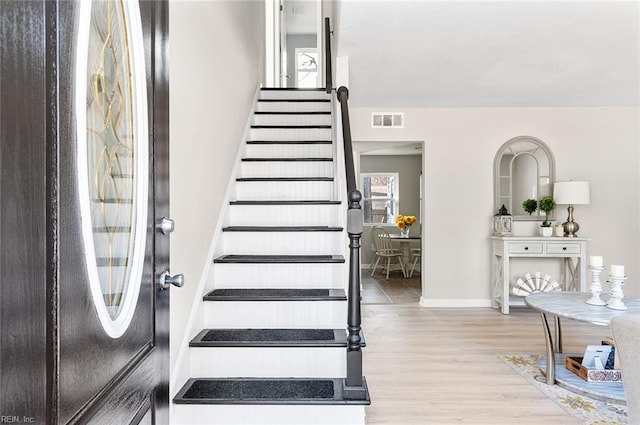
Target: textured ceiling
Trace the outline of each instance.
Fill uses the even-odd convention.
[[[349,56],[350,105],[354,107],[497,107],[532,106],[640,106],[640,1],[493,1],[405,1],[343,0],[336,3],[337,56]]]

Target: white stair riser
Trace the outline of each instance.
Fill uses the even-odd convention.
[[[252,128],[250,131],[250,140],[259,141],[298,141],[321,140],[331,140],[331,129],[303,128]]]
[[[270,115],[258,114],[254,116],[254,124],[258,125],[332,125],[331,114],[276,114]]]
[[[228,425],[365,425],[365,407],[360,405],[240,405],[185,405],[179,404],[174,406],[173,418],[170,424],[177,425],[209,425],[213,423]]]
[[[260,95],[260,99],[330,99],[331,95],[326,93],[326,91],[316,90],[261,90]]]
[[[241,200],[327,200],[333,198],[333,181],[320,182],[312,181],[294,182],[286,181],[284,182],[237,182],[236,187],[236,199]]]
[[[316,231],[312,232],[250,232],[228,231],[223,233],[223,251],[228,254],[245,255],[255,254],[290,255],[324,255],[341,253],[343,249],[342,245],[347,244],[347,240],[343,238],[343,232],[320,232]]]
[[[232,378],[237,377],[282,377],[329,378],[346,376],[346,347],[202,347],[191,347],[191,376],[215,378],[224,377]]]
[[[330,112],[331,108],[331,102],[258,102],[255,111],[266,112]]]
[[[333,158],[333,148],[331,144],[248,144],[246,147],[246,158],[305,158]]]
[[[343,263],[283,264],[249,264],[215,263],[214,268],[215,288],[233,288],[244,289],[273,288],[282,289],[287,288],[340,289],[344,288]]]
[[[287,162],[283,161],[263,162],[256,162],[244,161],[241,166],[241,177],[333,177],[333,162],[327,161],[321,161]]]
[[[211,328],[286,328],[321,329],[342,328],[346,326],[347,314],[347,301],[275,301],[271,302],[261,301],[205,301],[204,306],[204,328]]]
[[[247,226],[268,225],[288,225],[292,226],[299,225],[338,226],[342,223],[342,218],[345,213],[346,209],[342,204],[330,204],[326,205],[230,205],[230,220],[229,225],[243,225]]]

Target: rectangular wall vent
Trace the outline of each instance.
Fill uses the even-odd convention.
[[[372,113],[372,128],[404,128],[404,113],[398,112],[393,112],[389,113]]]

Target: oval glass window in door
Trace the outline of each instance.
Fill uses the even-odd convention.
[[[114,338],[120,337],[126,330],[132,319],[139,292],[145,255],[149,174],[146,81],[141,23],[137,0],[96,0],[81,2],[76,73],[76,93],[78,181],[84,247],[90,287],[97,313],[107,334]]]

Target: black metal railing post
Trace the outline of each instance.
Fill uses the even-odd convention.
[[[345,166],[348,197],[347,224],[347,232],[349,239],[349,271],[347,341],[347,375],[343,383],[343,398],[350,400],[366,400],[368,396],[363,374],[361,340],[361,299],[360,288],[361,284],[360,265],[360,242],[363,230],[363,211],[361,205],[362,196],[356,187],[355,172],[348,106],[348,89],[342,85],[337,91],[337,96],[341,107],[342,127],[344,146]]]
[[[331,39],[330,18],[325,17],[324,27],[325,39],[325,69],[326,89],[326,93],[331,93],[332,89],[332,64],[331,60],[332,56],[331,51]]]

